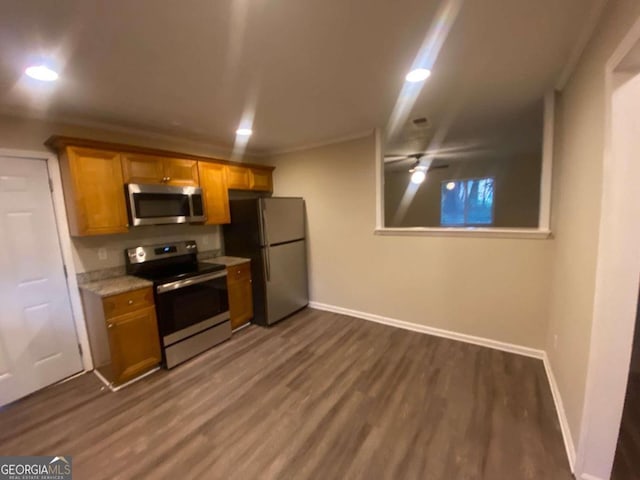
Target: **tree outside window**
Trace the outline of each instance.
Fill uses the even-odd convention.
[[[441,182],[441,226],[476,226],[493,225],[494,177],[487,177],[474,179],[453,179]]]

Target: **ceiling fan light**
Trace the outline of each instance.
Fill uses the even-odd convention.
[[[426,178],[426,174],[423,170],[419,169],[421,170],[416,170],[412,173],[411,178],[411,182],[414,184],[419,185],[423,183]]]

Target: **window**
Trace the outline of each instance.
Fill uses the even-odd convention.
[[[472,179],[455,179],[443,181],[441,185],[441,209],[440,222],[442,226],[478,226],[493,225],[494,180],[492,177]]]

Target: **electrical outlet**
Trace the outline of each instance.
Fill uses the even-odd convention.
[[[99,248],[98,251],[98,259],[102,261],[103,261],[107,260],[108,256],[107,251],[105,248]]]
[[[558,339],[558,335],[556,334],[554,334],[553,339],[553,345],[554,349],[557,349]]]

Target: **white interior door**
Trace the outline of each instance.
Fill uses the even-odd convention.
[[[0,405],[6,404],[82,370],[82,365],[67,288],[49,184],[46,161],[0,157]]]

